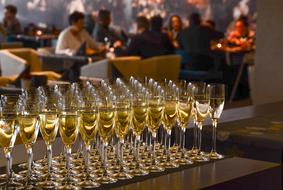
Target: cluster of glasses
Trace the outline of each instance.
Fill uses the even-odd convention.
[[[87,188],[91,189],[97,187],[101,184],[114,183],[118,180],[122,180],[149,174],[151,172],[161,172],[168,168],[175,168],[181,165],[192,164],[196,162],[204,162],[213,159],[220,159],[224,157],[216,152],[216,134],[217,122],[223,110],[225,95],[225,87],[221,84],[208,84],[201,82],[190,82],[182,81],[177,83],[172,81],[157,82],[151,79],[142,82],[132,77],[127,82],[118,78],[113,83],[102,81],[98,86],[88,82],[81,84],[74,83],[70,85],[56,85],[52,87],[41,87],[31,90],[23,90],[20,96],[7,95],[1,96],[0,105],[0,144],[3,148],[7,161],[7,174],[1,176],[0,185],[8,189],[32,189],[36,188],[49,189],[76,189]],[[17,174],[12,171],[12,158],[11,154],[18,132],[27,151],[28,162],[20,165],[23,169]],[[207,116],[211,117],[213,129],[212,148],[210,154],[202,151],[201,141],[202,125]],[[32,148],[36,141],[39,130],[47,148],[47,157],[41,160],[33,161],[33,153]],[[191,118],[194,122],[193,148],[189,150],[185,147],[185,133]],[[52,158],[52,145],[56,138],[58,130],[64,146],[61,155]],[[71,152],[75,143],[80,145],[77,151]],[[175,138],[170,137],[173,129]]]

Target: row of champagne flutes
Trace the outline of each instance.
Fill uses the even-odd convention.
[[[170,81],[159,83],[152,79],[142,82],[132,77],[127,81],[118,79],[113,83],[103,81],[97,87],[89,82],[83,84],[61,85],[47,88],[39,87],[37,90],[24,91],[19,97],[13,96],[1,96],[0,141],[8,161],[7,168],[7,179],[1,184],[7,187],[21,187],[25,189],[29,189],[37,187],[44,188],[72,189],[97,187],[102,184],[115,182],[120,179],[128,179],[134,176],[146,175],[151,172],[158,172],[163,171],[167,168],[174,168],[184,164],[188,164],[222,158],[216,151],[216,133],[217,121],[221,114],[224,104],[224,86],[220,84],[206,84],[202,82],[190,82],[182,81],[177,83]],[[12,173],[11,153],[18,131],[27,151],[29,161],[21,166],[28,168],[18,174]],[[209,114],[213,124],[213,144],[211,153],[201,152],[201,139],[202,123]],[[39,129],[47,148],[47,159],[33,162],[32,146],[36,142]],[[195,125],[194,132],[194,143],[192,149],[187,151],[185,147],[185,132],[192,116]],[[52,147],[57,135],[58,130],[64,146],[62,155],[52,158]],[[179,142],[176,137],[173,146],[171,137],[172,129],[180,132]],[[77,140],[79,145],[78,151],[72,154],[72,148]]]

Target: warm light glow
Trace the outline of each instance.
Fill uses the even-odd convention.
[[[217,45],[217,48],[221,48],[222,46],[221,42],[220,44],[219,42]]]

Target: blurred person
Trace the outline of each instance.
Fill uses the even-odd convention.
[[[21,25],[19,21],[16,17],[17,13],[17,7],[16,7],[13,5],[6,5],[5,8],[4,12],[3,25],[6,31],[6,34],[9,35],[13,35],[20,34],[22,32],[21,27]]]
[[[96,22],[96,16],[95,12],[93,12],[91,13],[86,15],[85,18],[85,28],[87,32],[91,35],[93,34],[93,32]]]
[[[153,16],[150,20],[150,25],[151,31],[159,35],[166,50],[166,54],[174,53],[174,47],[167,34],[168,33],[163,32],[163,18],[161,16],[157,15],[155,16]]]
[[[210,53],[211,35],[210,30],[209,28],[202,25],[201,24],[202,21],[200,16],[199,13],[192,13],[189,17],[189,27],[186,28],[181,31],[178,39],[180,46],[181,49],[187,52],[190,58],[189,62],[186,67],[191,69],[194,70],[208,70],[213,67],[213,61]]]
[[[103,48],[100,44],[96,43],[84,28],[84,17],[85,17],[83,13],[76,11],[69,15],[69,22],[70,26],[65,29],[59,34],[58,41],[57,43],[55,53],[60,54],[75,55],[85,43],[86,47],[87,48],[92,49],[96,49],[101,50],[99,49]]]
[[[129,46],[124,49],[120,46],[116,46],[116,52],[115,52],[117,56],[139,56],[143,58],[147,58],[161,55],[165,55],[167,52],[166,47],[165,47],[162,39],[158,33],[151,31],[150,30],[150,23],[149,21],[146,17],[142,16],[138,16],[136,20],[136,33],[130,40]]]
[[[119,41],[123,41],[122,36],[110,26],[111,22],[111,12],[108,10],[106,10],[102,9],[104,10],[99,10],[98,15],[97,22],[94,28],[93,35],[94,39],[98,42],[105,43],[110,43],[110,47],[111,46],[116,42]]]
[[[179,44],[177,39],[178,39],[179,34],[183,27],[182,18],[181,20],[180,16],[176,15],[172,15],[169,20],[169,25],[168,29],[169,29],[168,33],[169,37],[171,40],[175,48],[178,49],[180,48]]]
[[[203,24],[203,26],[207,27],[209,29],[211,37],[211,40],[219,40],[224,38],[224,33],[219,31],[215,29],[216,27],[216,25],[214,21],[212,20],[206,20]]]
[[[235,23],[235,29],[232,31],[231,32],[228,37],[228,41],[232,46],[249,47],[253,45],[255,38],[255,32],[249,29],[249,24],[247,19],[239,18]]]

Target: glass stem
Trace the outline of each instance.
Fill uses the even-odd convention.
[[[138,134],[138,137],[137,135],[135,139],[136,141],[135,145],[136,143],[136,160],[138,164],[139,162],[139,156],[140,142],[139,144],[140,140],[140,136]]]
[[[212,119],[212,123],[213,127],[212,132],[213,133],[212,140],[213,141],[212,143],[213,147],[212,145],[212,151],[210,152],[215,152],[216,154],[216,145],[217,131],[217,120],[216,119]]]
[[[32,173],[32,169],[33,155],[32,147],[28,147],[27,149],[28,159],[28,174],[27,175],[28,179],[31,177]],[[30,181],[29,179],[28,181]]]
[[[11,152],[9,151],[10,152],[6,152],[5,156],[7,160],[7,177],[9,181],[12,177],[12,161]]]
[[[193,149],[198,149],[197,145],[198,143],[198,128],[197,123],[198,122],[194,121],[194,127],[193,132],[194,130],[193,137],[194,141],[193,142]]]
[[[71,166],[71,162],[70,164],[71,160],[71,148],[70,147],[66,147],[66,161],[67,175],[67,183],[70,183],[70,178]]]
[[[120,140],[119,142],[120,146],[119,145],[120,152],[120,156],[119,156],[121,168],[123,169],[124,165],[123,150],[124,140]]]
[[[171,139],[171,130],[167,131],[166,135],[167,134],[168,143],[167,146],[167,150],[166,148],[167,152],[166,154],[167,156],[167,161],[170,161],[170,153]]]
[[[47,146],[47,157],[48,161],[47,159],[48,163],[48,174],[50,175],[52,171],[52,146],[53,145],[49,144]]]
[[[85,158],[85,165],[86,169],[85,167],[86,171],[87,177],[88,179],[90,175],[89,165],[90,167],[90,158],[91,146],[88,144],[89,145],[85,144],[86,153]]]
[[[105,176],[108,175],[107,172],[107,167],[108,169],[107,164],[108,160],[107,155],[107,144],[105,143],[103,143],[103,153],[104,167],[104,174]]]
[[[198,153],[200,156],[201,152],[201,144],[202,140],[201,142],[202,138],[202,123],[200,122],[198,122]]]
[[[156,151],[155,153],[156,145],[156,135],[158,135],[154,132],[152,132],[153,145],[152,148],[152,164],[155,165],[156,165],[156,153],[155,155]]]

